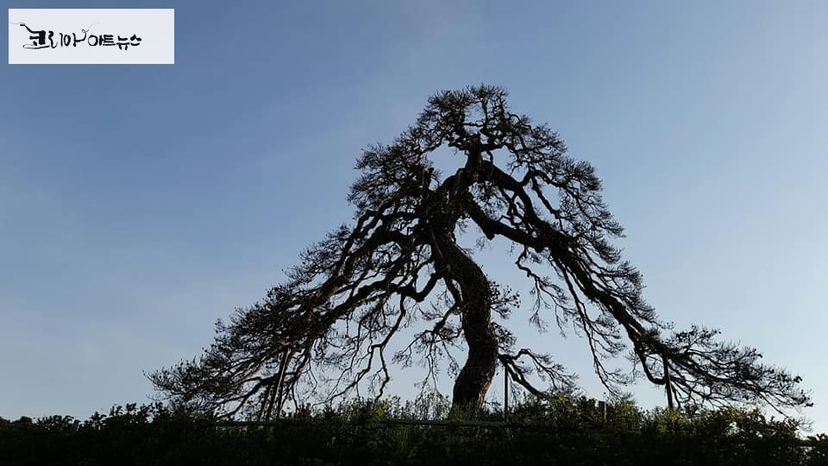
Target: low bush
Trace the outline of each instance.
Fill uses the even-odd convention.
[[[155,465],[178,464],[222,465],[335,465],[452,464],[473,462],[477,464],[616,465],[660,464],[681,465],[828,465],[828,436],[812,436],[804,447],[798,435],[799,423],[789,419],[768,419],[756,410],[723,409],[690,415],[676,411],[658,410],[645,412],[626,400],[598,408],[593,400],[560,398],[544,401],[528,398],[511,409],[506,423],[500,410],[489,410],[474,417],[474,423],[461,420],[444,397],[432,394],[404,404],[398,398],[379,402],[358,401],[314,412],[307,410],[274,420],[264,426],[238,423],[227,425],[211,416],[193,412],[172,411],[160,404],[116,406],[106,415],[97,413],[84,422],[65,416],[10,421],[0,418],[0,465]],[[441,424],[417,425],[409,422],[419,419],[445,422]]]

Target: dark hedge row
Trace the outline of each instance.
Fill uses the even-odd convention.
[[[790,420],[765,419],[758,411],[732,410],[711,411],[690,417],[676,412],[657,411],[645,413],[626,401],[609,406],[605,414],[590,401],[560,399],[551,403],[525,402],[510,412],[509,424],[501,426],[428,426],[385,424],[384,419],[446,418],[446,400],[433,398],[403,405],[397,400],[373,404],[360,402],[315,413],[305,412],[264,427],[219,426],[210,417],[192,413],[174,413],[159,405],[116,407],[107,415],[96,415],[83,422],[67,417],[54,416],[33,421],[22,420],[13,422],[0,418],[0,465],[143,465],[190,464],[217,465],[440,464],[475,463],[479,465],[500,464],[593,465],[828,465],[828,436],[810,437],[812,446],[803,447],[797,436],[798,423]],[[492,412],[479,416],[478,421],[502,420],[502,413]]]

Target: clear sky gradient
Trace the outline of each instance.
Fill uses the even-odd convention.
[[[594,2],[397,1],[311,2],[224,1],[156,2],[11,0],[7,8],[175,7],[176,11],[175,66],[2,66],[0,79],[0,417],[66,414],[84,418],[115,403],[146,402],[153,388],[141,374],[194,356],[212,342],[214,321],[262,298],[304,248],[353,214],[345,199],[360,150],[372,143],[389,141],[413,122],[431,93],[481,83],[501,85],[510,90],[512,107],[559,132],[575,157],[592,161],[605,183],[605,197],[629,236],[618,243],[645,275],[647,298],[665,319],[683,326],[698,323],[722,328],[724,337],[760,348],[768,361],[802,375],[817,405],[805,411],[818,431],[828,431],[828,374],[825,370],[828,248],[824,239],[828,223],[828,85],[828,3],[817,1]],[[512,318],[521,329],[521,343],[547,348],[581,376],[592,397],[604,393],[592,374],[586,342],[573,335],[563,342],[555,330],[540,336],[525,325],[526,310]],[[488,274],[518,279],[498,245],[481,256]],[[634,393],[645,408],[665,404],[660,392],[642,385]],[[394,392],[411,398],[415,374],[396,370]],[[499,374],[491,397],[501,397]]]

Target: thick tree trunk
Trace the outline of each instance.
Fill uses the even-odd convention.
[[[454,409],[477,411],[482,409],[485,397],[495,375],[498,362],[499,348],[491,321],[492,295],[489,280],[478,265],[457,243],[454,232],[464,212],[462,198],[469,195],[468,188],[477,179],[472,175],[481,159],[478,149],[476,156],[471,156],[464,169],[446,180],[427,202],[428,207],[422,214],[428,219],[426,228],[431,234],[427,241],[431,243],[437,266],[443,270],[444,279],[459,289],[459,312],[461,317],[463,334],[468,347],[467,360],[455,380],[452,403]]]
[[[460,309],[464,337],[468,346],[468,356],[465,364],[456,378],[453,393],[453,408],[481,410],[487,392],[495,375],[498,359],[498,345],[491,323],[491,291],[489,281],[481,269],[457,244],[452,234],[443,233],[435,244],[448,268],[448,276],[458,285],[462,298]]]

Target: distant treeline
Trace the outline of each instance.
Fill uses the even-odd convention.
[[[510,409],[507,422],[497,408],[470,418],[450,412],[448,402],[440,396],[428,396],[403,404],[397,398],[382,402],[354,401],[334,409],[302,410],[285,418],[273,420],[264,426],[224,423],[209,415],[170,409],[160,404],[115,406],[108,415],[96,414],[84,421],[62,416],[11,421],[0,418],[0,465],[173,465],[188,464],[213,465],[417,465],[462,464],[493,465],[772,465],[828,465],[828,435],[810,436],[805,442],[797,435],[800,425],[792,419],[767,419],[757,410],[720,409],[689,415],[676,411],[643,411],[627,400],[608,404],[605,409],[596,407],[594,400],[561,398],[550,401],[527,399]],[[415,420],[432,421],[420,426]]]

